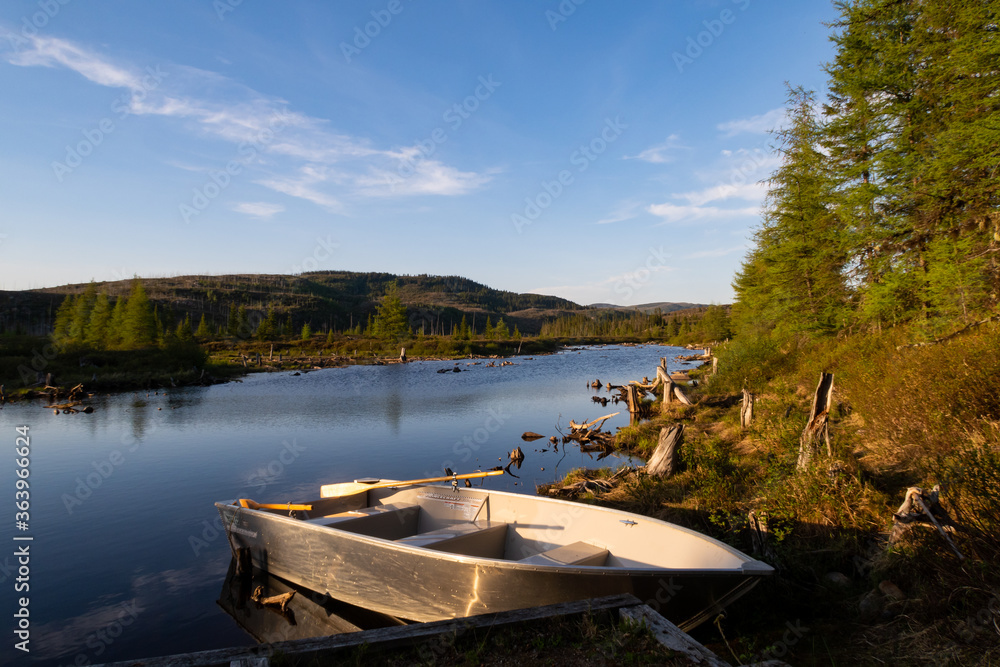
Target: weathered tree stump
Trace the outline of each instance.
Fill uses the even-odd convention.
[[[816,390],[808,422],[800,438],[800,448],[797,466],[799,470],[805,469],[818,451],[820,441],[825,439],[828,455],[832,456],[829,434],[829,415],[831,407],[834,375],[830,373],[822,373]]]
[[[660,477],[669,477],[675,473],[678,467],[678,451],[683,439],[684,424],[676,424],[661,429],[657,447],[645,466],[648,474]]]
[[[740,416],[740,420],[741,428],[748,428],[753,419],[754,411],[755,396],[746,389],[743,389],[743,395]]]
[[[640,411],[641,399],[638,386],[633,385],[626,386],[626,397],[628,408],[630,413],[635,414]]]
[[[935,486],[930,493],[918,487],[912,487],[908,489],[902,505],[893,516],[894,525],[889,538],[889,543],[894,544],[911,528],[915,525],[926,525],[933,526],[947,543],[960,560],[964,560],[964,556],[951,539],[943,526],[953,529],[956,525],[949,515],[939,504],[940,486]]]
[[[669,404],[673,401],[673,391],[675,384],[666,369],[665,360],[661,360],[661,365],[657,369],[657,376],[655,384],[662,385],[662,403]]]
[[[402,363],[406,363],[407,361],[407,357],[405,349],[405,347],[403,347],[402,349],[401,347],[400,358],[400,362]]]

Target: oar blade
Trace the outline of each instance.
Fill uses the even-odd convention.
[[[331,498],[347,496],[359,493],[367,490],[374,485],[371,484],[352,482],[327,484],[321,486],[321,498]]]

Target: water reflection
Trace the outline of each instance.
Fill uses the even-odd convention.
[[[326,595],[307,590],[256,569],[241,574],[233,558],[218,600],[219,606],[259,643],[265,643],[333,635],[404,624],[398,619],[348,604]],[[288,594],[295,593],[283,608],[277,604],[262,604],[254,599]]]

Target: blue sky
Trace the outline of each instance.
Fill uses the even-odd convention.
[[[168,3],[39,0],[4,2],[0,17],[0,289],[25,289],[78,282],[200,273],[296,273],[313,269],[462,275],[500,289],[558,295],[582,303],[609,302],[627,305],[659,301],[730,302],[732,277],[745,252],[765,190],[760,184],[776,167],[767,131],[781,122],[787,82],[823,92],[822,64],[833,56],[826,26],[836,15],[828,1],[713,0],[615,3],[594,1],[482,2],[399,0],[279,3],[260,0],[179,0]]]

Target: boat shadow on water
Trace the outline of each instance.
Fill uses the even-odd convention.
[[[259,643],[268,643],[327,636],[406,624],[399,619],[349,604],[326,595],[297,586],[256,568],[243,568],[242,573],[234,557],[230,563],[217,603],[239,626]],[[283,604],[277,603],[264,604],[260,600],[283,595],[287,601]]]

